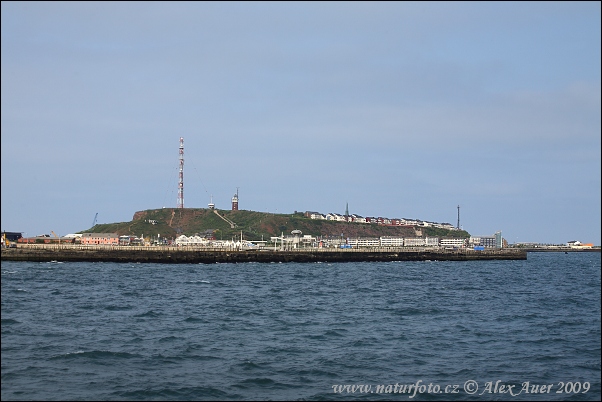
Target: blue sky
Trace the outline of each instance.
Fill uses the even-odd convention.
[[[489,235],[499,230],[509,242],[564,243],[571,240],[601,244],[601,2],[383,2],[80,2],[1,2],[1,230],[23,232],[30,236],[54,231],[60,235],[89,229],[97,212],[99,223],[130,221],[135,211],[176,206],[179,138],[183,136],[185,149],[184,188],[185,207],[206,208],[212,194],[217,208],[227,209],[238,186],[241,209],[282,213],[297,211],[344,212],[348,202],[350,213],[393,218],[411,218],[455,224],[459,204],[462,227],[473,235]]]

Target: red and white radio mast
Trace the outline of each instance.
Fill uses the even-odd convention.
[[[179,178],[178,191],[177,208],[184,208],[183,181],[184,156],[184,152],[183,137],[180,137],[179,156]]]

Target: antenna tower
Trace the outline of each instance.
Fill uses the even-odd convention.
[[[459,231],[460,227],[460,205],[458,205],[457,208],[458,212],[457,217],[457,228]]]
[[[178,191],[177,208],[184,208],[184,202],[183,187],[184,189],[183,180],[184,156],[184,147],[183,143],[184,143],[183,137],[180,137],[179,156],[179,178]]]

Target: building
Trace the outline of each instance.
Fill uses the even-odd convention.
[[[25,238],[19,238],[18,243],[27,244],[74,244],[78,241],[78,237],[51,237],[47,235],[40,235],[40,236]]]
[[[425,245],[428,246],[435,247],[439,246],[439,238],[437,237],[426,237],[425,240]]]
[[[380,239],[380,245],[383,247],[399,247],[404,246],[404,239],[403,237],[381,236]]]
[[[366,223],[366,219],[365,218],[361,216],[356,214],[352,214],[351,217],[351,221],[355,223]]]
[[[503,232],[499,231],[494,234],[496,240],[495,247],[498,248],[503,248],[503,242],[502,233]]]
[[[1,241],[1,246],[2,248],[9,247],[16,247],[16,243],[22,241],[22,233],[18,232],[8,232],[4,231],[2,232]]]
[[[485,248],[503,248],[503,241],[500,230],[493,235],[487,236],[472,236],[469,238],[468,245],[472,247],[477,246],[481,246]]]
[[[351,246],[352,248],[367,247],[379,247],[380,245],[380,239],[378,238],[351,238],[347,239],[347,244]]]
[[[10,242],[10,243],[17,242],[18,242],[19,239],[22,238],[22,233],[20,232],[9,232],[3,231],[2,234],[2,239],[3,241],[6,240]]]
[[[203,237],[202,237],[197,234],[198,235],[191,236],[179,235],[175,240],[175,245],[178,246],[208,246],[210,241]]]
[[[306,217],[313,219],[323,220],[327,218],[322,214],[318,212],[312,211],[306,211],[305,214]]]
[[[326,220],[337,221],[346,221],[346,217],[342,215],[335,213],[328,213],[326,216]]]
[[[81,237],[81,245],[119,245],[119,236],[115,233],[83,233]]]
[[[567,246],[574,249],[590,249],[593,247],[593,243],[582,243],[579,241],[569,241],[568,243],[567,241]]]
[[[466,243],[466,239],[460,238],[441,238],[440,241],[440,246],[446,248],[461,248],[465,247]]]
[[[14,242],[18,241],[18,239],[22,238],[22,233],[20,232],[9,232],[3,231],[2,233],[5,238],[10,241]]]
[[[424,238],[405,238],[404,241],[404,246],[408,247],[425,246],[426,244],[426,242]]]

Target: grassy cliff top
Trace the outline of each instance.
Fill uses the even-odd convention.
[[[268,239],[272,236],[289,235],[292,230],[301,230],[304,235],[325,236],[364,237],[397,236],[405,237],[444,236],[467,238],[471,235],[465,231],[452,231],[436,228],[421,228],[342,222],[336,222],[306,218],[302,213],[286,214],[277,214],[243,210],[236,211],[224,210],[216,210],[219,214],[228,220],[236,224],[234,228],[227,222],[219,217],[213,210],[201,208],[164,208],[136,212],[130,222],[99,224],[83,232],[108,233],[116,233],[120,235],[151,236],[161,235],[161,237],[174,238],[181,234],[188,236],[214,229],[214,234],[217,239],[229,240],[234,237],[239,237],[241,230],[245,239],[254,240]]]

